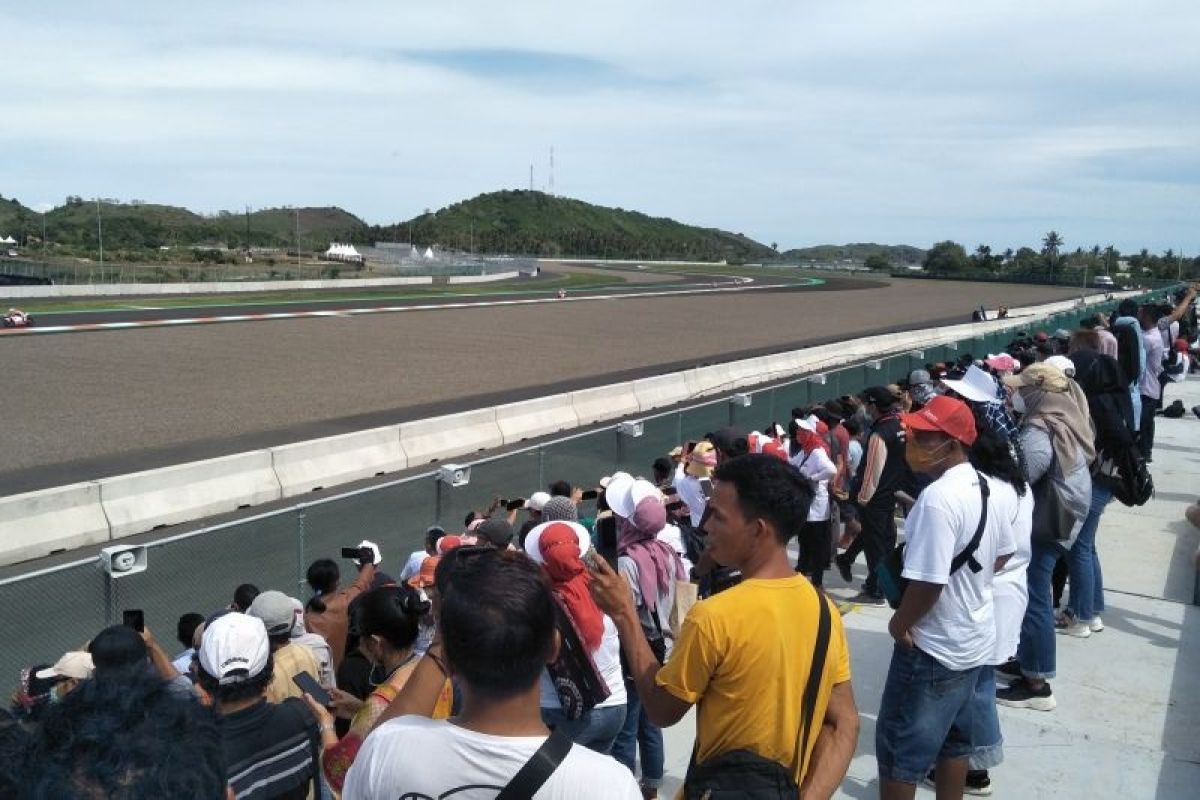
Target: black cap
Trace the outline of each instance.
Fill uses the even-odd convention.
[[[514,538],[513,528],[506,520],[499,518],[489,518],[477,527],[474,532],[480,539],[484,540],[499,549],[507,548]]]
[[[892,407],[896,404],[897,400],[891,391],[885,386],[873,386],[864,390],[861,396],[864,402],[886,409]]]
[[[148,651],[142,636],[136,631],[126,625],[116,625],[104,629],[91,640],[87,649],[91,654],[97,671],[126,667],[146,662]]]

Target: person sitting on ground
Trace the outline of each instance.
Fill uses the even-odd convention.
[[[201,800],[222,800],[227,797],[227,772],[221,746],[221,735],[216,716],[191,698],[179,695],[147,669],[104,675],[98,672],[94,680],[85,681],[47,711],[40,729],[30,739],[22,761],[18,797],[40,798],[197,798]]]
[[[220,742],[229,785],[238,800],[299,800],[321,796],[319,787],[321,734],[317,720],[302,699],[290,698],[278,703],[267,702],[266,691],[272,679],[274,666],[267,632],[260,618],[229,611],[206,624],[197,658],[199,684],[213,697],[215,709],[222,718]]]
[[[339,669],[346,652],[348,617],[348,607],[352,600],[371,587],[376,576],[378,560],[356,561],[358,572],[353,583],[345,589],[339,589],[340,570],[336,562],[329,559],[319,559],[310,565],[306,574],[307,583],[316,594],[305,607],[305,625],[306,629],[323,637],[330,646],[335,671]]]
[[[620,645],[616,628],[612,620],[598,608],[588,590],[590,576],[582,558],[591,548],[591,540],[587,530],[577,523],[562,521],[547,521],[530,532],[525,553],[545,572],[555,599],[565,613],[565,618],[560,618],[560,636],[574,636],[582,646],[582,652],[567,651],[578,659],[575,665],[583,669],[594,669],[607,695],[597,698],[586,698],[576,717],[564,706],[558,685],[548,670],[544,671],[541,682],[541,704],[543,720],[551,729],[563,731],[576,743],[607,755],[624,723],[627,701],[620,661]]]
[[[244,613],[248,608],[260,591],[258,587],[252,584],[245,583],[238,586],[235,590],[232,601],[228,608],[231,610]]]
[[[935,478],[919,495],[906,523],[906,540],[901,577],[908,581],[907,588],[892,587],[899,595],[897,609],[888,626],[894,645],[876,726],[876,755],[882,800],[911,800],[935,759],[938,798],[961,797],[974,744],[999,745],[999,728],[994,703],[976,703],[976,696],[989,697],[996,687],[991,663],[996,639],[992,593],[993,574],[1017,551],[1012,522],[1019,516],[1015,493],[991,492],[992,481],[968,463],[968,451],[977,436],[974,416],[966,403],[943,395],[901,421],[907,430],[906,458],[913,472]]]
[[[359,648],[371,663],[377,684],[369,696],[363,702],[339,692],[333,696],[339,713],[353,711],[349,731],[339,739],[325,725],[322,739],[324,750],[322,765],[326,780],[337,792],[342,790],[346,773],[357,756],[368,733],[411,676],[416,666],[416,657],[413,648],[419,634],[421,618],[431,611],[431,604],[420,591],[406,585],[377,588],[364,593],[355,605],[353,625],[359,636]],[[447,680],[433,715],[433,719],[444,719],[450,715],[452,699],[451,687]],[[309,707],[319,719],[325,710],[313,702]]]
[[[433,525],[426,529],[423,549],[412,552],[398,576],[398,581],[402,583],[408,581],[419,573],[423,562],[426,557],[436,555],[436,543],[446,532],[440,525]]]
[[[544,750],[552,770],[540,788],[528,785],[514,795],[542,800],[640,800],[641,795],[631,774],[616,761],[563,739],[560,733],[550,737],[539,711],[539,679],[546,665],[555,659],[557,647],[555,603],[539,568],[522,553],[485,548],[452,550],[438,565],[439,637],[390,711],[406,701],[431,709],[448,670],[463,693],[463,710],[454,720],[433,720],[421,716],[403,715],[381,721],[366,740],[346,777],[344,800],[394,800],[399,797],[457,797],[468,788],[490,798],[507,786],[534,754]]]
[[[300,698],[304,692],[294,682],[294,677],[302,672],[309,674],[314,681],[320,682],[320,666],[313,652],[306,647],[293,641],[291,636],[295,623],[295,606],[291,598],[279,591],[271,590],[260,593],[246,613],[261,620],[268,634],[273,661],[273,675],[266,689],[266,698],[273,703],[280,703],[289,698]]]
[[[717,561],[740,569],[744,581],[695,605],[688,614],[666,664],[660,666],[645,637],[627,580],[599,560],[593,568],[592,590],[597,602],[616,621],[628,668],[649,721],[663,727],[676,724],[697,704],[695,763],[700,771],[719,771],[723,757],[743,758],[742,750],[780,766],[807,797],[830,797],[844,778],[857,742],[859,720],[851,686],[849,653],[840,617],[804,577],[795,574],[788,559],[787,543],[806,520],[813,489],[792,467],[770,455],[752,454],[723,463],[716,472],[707,528],[710,548]],[[811,716],[804,720],[800,702],[812,670],[822,617],[827,625],[828,641]]]
[[[195,653],[193,642],[196,629],[204,622],[204,617],[198,613],[190,612],[181,615],[177,623],[176,634],[177,640],[185,649],[172,660],[172,664],[179,673],[186,676],[190,674],[190,670]]]

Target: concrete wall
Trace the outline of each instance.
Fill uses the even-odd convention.
[[[0,565],[41,557],[56,551],[97,544],[171,524],[180,523],[428,463],[453,458],[599,422],[638,415],[696,399],[716,397],[756,385],[953,342],[967,348],[972,338],[992,331],[1023,327],[1043,315],[1077,308],[1077,300],[1013,311],[1016,319],[963,324],[846,341],[611,385],[293,444],[0,499]]]
[[[503,272],[490,274],[478,275],[451,276],[447,279],[447,283],[451,285],[487,283],[496,282],[518,278],[521,273],[514,271],[510,272]]]
[[[432,284],[432,276],[409,277],[366,279],[295,280],[240,282],[94,284],[65,284],[26,286],[0,286],[0,298],[31,298],[123,296],[145,296],[268,292],[323,289],[359,289]]]

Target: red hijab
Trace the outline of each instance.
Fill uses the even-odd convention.
[[[574,623],[588,652],[595,652],[600,646],[604,633],[603,614],[589,592],[590,575],[581,559],[579,537],[573,526],[563,523],[549,525],[541,534],[538,547],[543,560],[543,569],[549,578],[554,591]]]

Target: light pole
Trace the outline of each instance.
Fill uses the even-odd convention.
[[[102,220],[100,199],[96,198],[96,203],[98,230],[99,256],[99,264],[101,276],[102,283],[104,279],[104,260],[103,243]]]

